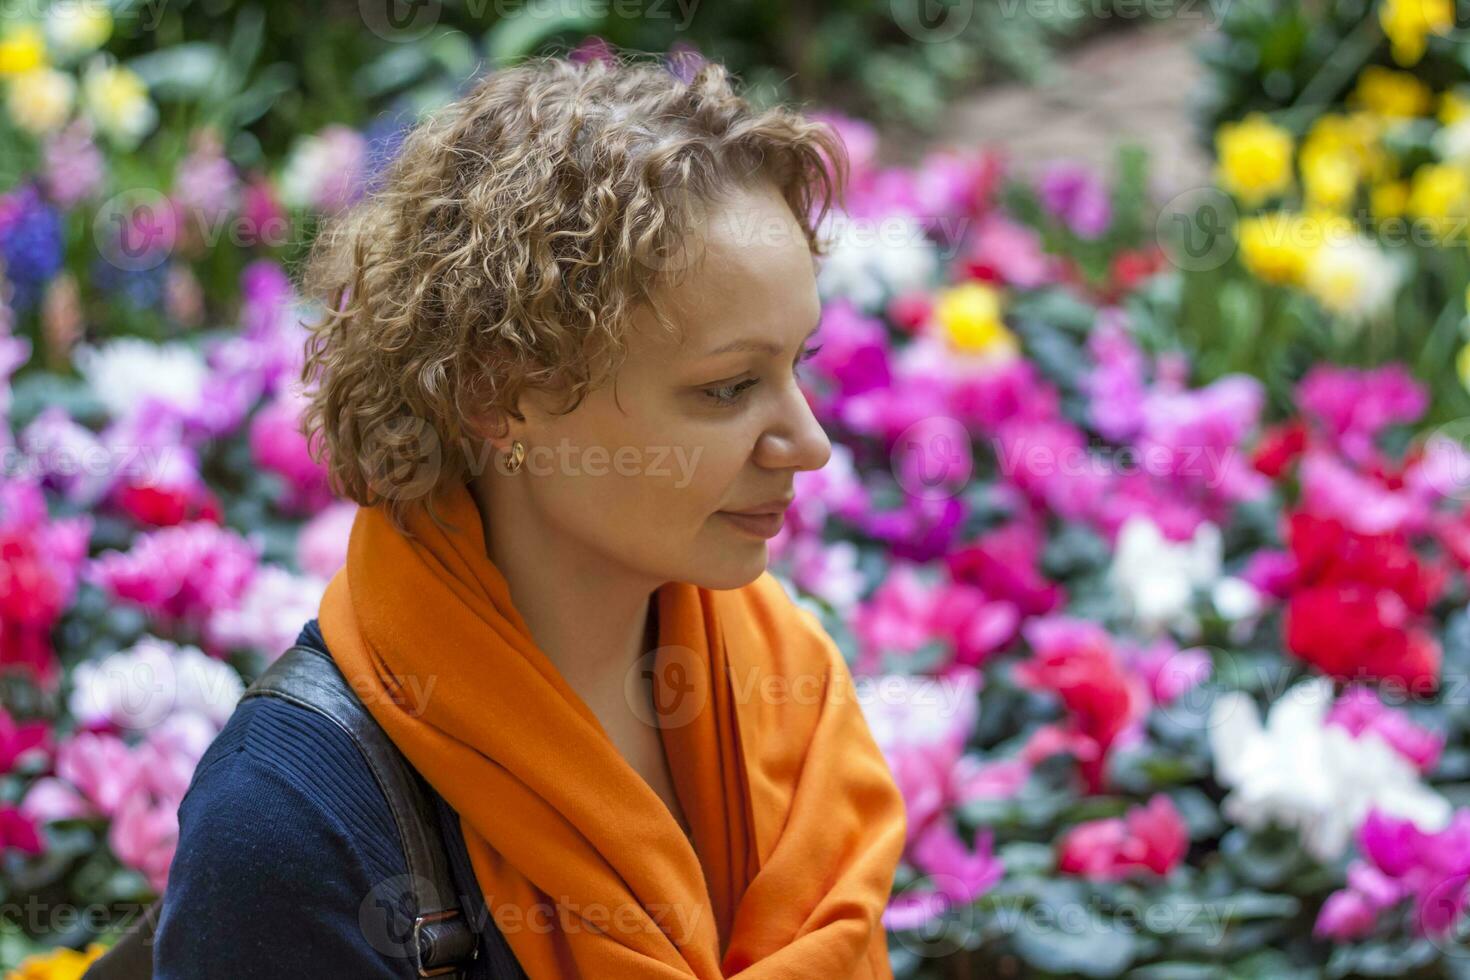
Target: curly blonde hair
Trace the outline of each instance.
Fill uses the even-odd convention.
[[[545,55],[487,75],[462,97],[413,128],[374,189],[349,210],[328,220],[306,260],[302,287],[326,304],[323,319],[308,326],[303,427],[314,458],[326,465],[334,491],[367,507],[384,502],[401,530],[408,508],[426,502],[473,471],[469,450],[483,420],[522,419],[517,402],[527,388],[565,396],[570,411],[614,373],[626,352],[625,332],[631,310],[643,303],[667,331],[676,331],[657,298],[688,264],[682,258],[703,213],[734,190],[769,181],[789,204],[814,257],[824,254],[816,229],[844,192],[849,166],[841,139],[831,127],[782,107],[758,109],[735,92],[725,67],[706,61],[687,83],[660,62],[622,53],[582,63]]]

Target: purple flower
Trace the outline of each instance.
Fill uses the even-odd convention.
[[[102,185],[105,174],[103,157],[94,140],[91,125],[85,118],[78,118],[66,127],[48,136],[43,147],[42,181],[51,200],[65,210],[96,194]]]
[[[1088,167],[1077,164],[1062,162],[1052,165],[1043,173],[1038,183],[1038,190],[1044,208],[1052,215],[1064,221],[1078,237],[1095,240],[1106,231],[1111,221],[1111,205],[1107,190]]]
[[[55,208],[45,202],[34,183],[26,183],[0,196],[0,258],[3,262],[5,276],[13,288],[12,303],[17,310],[28,311],[38,302],[46,285],[61,268],[63,259],[63,240],[61,220]]]

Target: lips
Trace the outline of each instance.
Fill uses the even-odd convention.
[[[763,538],[770,538],[779,533],[784,524],[785,514],[790,505],[792,497],[781,498],[738,511],[728,510],[717,512],[725,519],[739,529]]]
[[[748,508],[726,510],[721,513],[754,516],[784,514],[792,503],[793,497],[789,496],[774,499]]]
[[[784,523],[784,513],[768,514],[750,514],[722,511],[718,514],[743,531],[764,538],[770,538],[779,533]]]

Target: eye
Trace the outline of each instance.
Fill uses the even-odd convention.
[[[758,382],[754,379],[749,379],[732,385],[725,385],[704,389],[704,393],[720,405],[725,406],[734,404],[747,389]]]
[[[811,347],[808,347],[803,350],[794,369],[794,373],[799,377],[801,376],[800,367],[801,365],[815,356],[822,348],[822,344]]]
[[[758,379],[747,379],[740,382],[703,389],[704,393],[718,404],[722,406],[730,406],[738,402],[744,392],[758,383]],[[799,376],[799,370],[800,364],[813,357],[821,350],[821,345],[805,348],[799,356],[794,373]]]

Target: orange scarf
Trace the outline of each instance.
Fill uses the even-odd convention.
[[[380,507],[359,508],[350,536],[347,563],[329,582],[318,618],[331,655],[398,748],[459,814],[474,872],[491,914],[530,978],[749,978],[753,980],[892,979],[881,921],[906,834],[903,800],[861,711],[843,655],[811,614],[795,606],[769,572],[739,590],[708,590],[685,583],[667,583],[656,592],[659,650],[653,669],[655,705],[678,705],[660,732],[678,799],[691,824],[693,846],[663,801],[622,756],[596,717],[536,645],[510,598],[509,585],[486,553],[481,518],[467,487],[443,494],[437,511],[460,532],[441,531],[421,509],[408,522],[416,541],[399,534]]]

